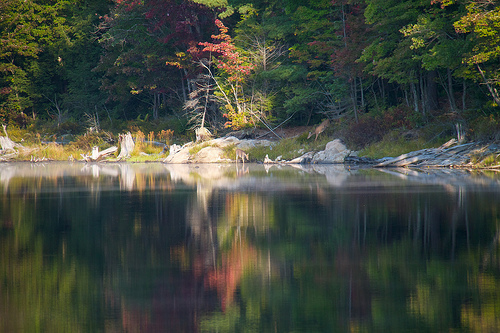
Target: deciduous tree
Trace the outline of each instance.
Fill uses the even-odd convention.
[[[500,64],[499,60],[500,54],[500,6],[497,1],[489,0],[477,0],[475,1],[470,1],[467,6],[467,14],[460,18],[455,24],[456,32],[467,34],[467,38],[472,44],[472,49],[467,53],[463,59],[468,68],[470,74],[475,80],[483,83],[488,89],[496,105],[500,105],[500,95],[497,88],[500,84]]]
[[[260,119],[259,115],[251,112],[247,105],[248,101],[244,88],[245,81],[248,77],[255,65],[249,63],[248,58],[242,55],[237,49],[228,33],[228,29],[218,18],[215,23],[219,30],[219,34],[211,36],[215,42],[203,42],[199,45],[203,47],[201,52],[206,52],[210,58],[208,63],[200,62],[210,74],[216,84],[222,100],[226,104],[222,107],[226,110],[226,116],[228,120],[226,127],[239,128],[246,126],[250,122],[255,123],[253,117]],[[209,67],[213,60],[216,65],[218,70],[217,74]]]

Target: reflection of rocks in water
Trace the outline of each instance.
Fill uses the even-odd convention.
[[[197,187],[196,198],[193,198],[187,207],[187,218],[186,222],[191,232],[191,236],[198,252],[204,256],[203,261],[205,267],[214,267],[218,245],[217,238],[217,226],[214,221],[217,221],[216,216],[211,215],[212,211],[209,210],[209,202],[212,194],[212,190],[198,183]]]
[[[338,187],[342,186],[346,180],[347,180],[351,173],[343,164],[333,165],[329,165],[313,164],[312,166],[314,171],[320,174],[325,175],[328,183],[333,186]]]
[[[234,177],[230,177],[228,176],[235,166],[231,164],[164,164],[165,169],[169,172],[172,181],[177,182],[181,182],[193,185],[201,182],[207,186],[215,185],[222,186],[232,183],[234,181]]]
[[[404,168],[382,168],[384,169],[376,169],[383,173],[389,174],[405,181],[412,181],[417,183],[426,184],[441,185],[450,188],[449,184],[453,184],[453,187],[466,186],[479,186],[483,187],[500,186],[500,181],[496,178],[491,178],[487,176],[487,171],[476,170],[474,174],[471,170],[463,169],[441,168],[414,169]]]

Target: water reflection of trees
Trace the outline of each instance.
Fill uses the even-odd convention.
[[[491,329],[500,327],[494,317],[496,301],[478,302],[485,313],[475,311],[469,300],[476,294],[498,293],[470,278],[481,266],[474,256],[489,256],[487,247],[477,246],[484,243],[484,235],[495,235],[497,201],[483,192],[472,189],[467,190],[465,186],[435,185],[430,192],[412,184],[406,194],[391,189],[375,188],[368,192],[354,188],[333,189],[320,182],[311,188],[310,198],[304,198],[304,192],[286,191],[279,200],[264,193],[257,194],[254,201],[272,213],[273,224],[263,218],[260,222],[243,220],[240,213],[250,210],[251,204],[245,208],[238,207],[242,193],[224,193],[224,210],[237,212],[236,216],[219,218],[219,235],[232,230],[254,245],[244,247],[255,259],[247,262],[251,269],[243,269],[236,258],[232,259],[234,272],[230,277],[241,279],[238,288],[234,289],[234,281],[226,281],[227,292],[239,297],[233,305],[236,309],[224,307],[221,312],[204,319],[205,328],[231,331],[239,327],[258,324],[264,330],[278,327],[282,331],[298,329],[331,330],[348,327],[382,331],[399,327],[402,331],[409,326],[424,330],[442,330],[452,327],[466,327],[472,330]],[[280,315],[283,308],[300,315],[283,321]],[[286,295],[274,295],[275,288],[287,291]],[[492,281],[498,281],[498,274],[491,275],[484,272]],[[275,297],[280,301],[273,306],[269,300]],[[231,269],[231,265],[223,262],[219,267]],[[227,251],[233,251],[238,242],[234,242]],[[262,318],[272,318],[273,326]],[[493,265],[498,272],[498,261]],[[258,317],[246,316],[247,312]]]
[[[498,330],[499,266],[497,188],[483,189],[479,178],[472,183],[438,183],[432,175],[420,176],[408,171],[399,175],[390,174],[365,182],[377,172],[318,169],[253,170],[249,173],[240,173],[231,166],[222,168],[187,166],[153,169],[106,165],[86,169],[76,177],[77,171],[67,170],[49,175],[33,167],[31,178],[24,178],[12,171],[0,174],[1,189],[0,270],[4,283],[0,289],[0,295],[9,295],[8,300],[0,304],[0,316],[13,318],[0,324],[0,330],[14,331],[25,322],[55,331],[198,331],[235,331],[252,328],[257,331],[319,331],[358,330],[378,331],[414,329],[437,331],[452,329],[478,331]],[[417,177],[411,182],[399,183],[398,177]],[[423,188],[418,183],[432,181]]]

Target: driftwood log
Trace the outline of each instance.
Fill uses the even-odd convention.
[[[81,154],[82,157],[84,161],[89,162],[96,162],[100,161],[105,157],[110,155],[116,152],[119,149],[115,146],[109,148],[102,151],[99,151],[98,147],[93,147],[92,151],[90,155],[85,154]]]
[[[432,148],[415,151],[392,158],[387,159],[373,166],[376,167],[444,167],[461,166],[466,164],[470,159],[470,152],[479,147],[477,143],[470,143],[453,146],[458,141],[452,139],[438,148]]]

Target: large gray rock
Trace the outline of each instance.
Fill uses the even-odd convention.
[[[211,146],[225,147],[233,144],[237,146],[240,142],[241,141],[237,138],[233,136],[227,136],[229,137],[225,137],[209,140],[210,141],[205,141],[205,144]]]
[[[176,145],[175,144],[170,146],[170,151],[169,155],[165,158],[163,162],[166,163],[178,164],[187,163],[189,162],[190,155],[189,150],[195,145],[191,142],[182,146]]]
[[[225,157],[225,153],[222,149],[218,147],[209,146],[204,148],[203,148],[197,153],[191,156],[190,161],[192,163],[219,163],[232,162],[231,160]]]
[[[222,163],[231,162],[231,160],[225,157],[225,153],[220,146],[226,146],[232,143],[224,142],[212,142],[212,144],[218,144],[218,146],[207,146],[199,150],[197,153],[193,154],[192,155],[190,151],[197,145],[192,143],[188,143],[181,147],[176,145],[172,145],[170,150],[170,154],[164,159],[163,163],[175,164],[198,163]],[[203,145],[207,145],[207,142],[204,142]]]
[[[268,146],[272,145],[272,142],[268,140],[260,140],[248,139],[246,140],[242,140],[237,144],[237,148],[243,149],[244,150],[252,148],[259,146]]]
[[[351,151],[338,139],[334,139],[336,140],[331,141],[326,145],[325,150],[316,153],[312,158],[311,163],[318,163],[316,164],[325,163],[344,163],[345,158],[351,154]]]

